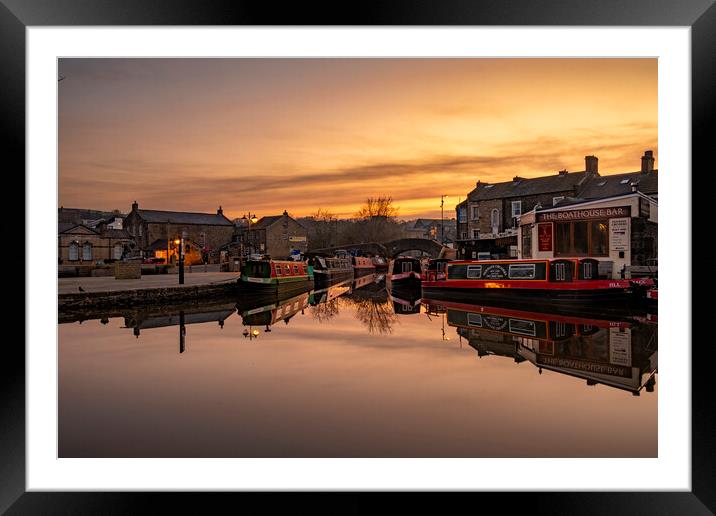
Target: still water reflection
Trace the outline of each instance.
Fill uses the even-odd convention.
[[[60,314],[59,336],[59,456],[64,457],[657,457],[657,318],[649,314],[585,315],[500,307],[420,298],[420,292],[387,291],[382,276],[369,276],[280,300],[222,300],[201,304],[99,313]]]

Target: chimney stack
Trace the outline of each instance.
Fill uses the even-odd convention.
[[[648,174],[653,173],[654,167],[654,159],[652,150],[647,150],[641,158],[641,174]]]
[[[217,210],[217,214],[219,215],[223,215],[223,212],[221,204]]]
[[[561,176],[567,175],[568,173],[569,172],[565,169],[563,170],[558,171],[558,175]]]
[[[476,183],[476,188],[479,188],[481,184],[482,184],[480,180],[479,179]]]
[[[135,200],[132,205],[132,211],[137,211],[138,209],[138,204],[136,200]]]
[[[513,178],[513,182],[521,181],[523,178],[519,176],[514,176]]]
[[[587,175],[593,175],[598,176],[598,159],[596,156],[590,155],[585,157],[585,168]]]

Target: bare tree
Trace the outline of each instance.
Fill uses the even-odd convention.
[[[397,238],[400,234],[400,228],[396,219],[399,210],[393,204],[393,200],[391,196],[381,196],[377,197],[369,197],[364,204],[356,214],[358,220],[355,229],[358,234],[362,236],[362,242],[383,242]]]

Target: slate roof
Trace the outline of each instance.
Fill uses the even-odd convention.
[[[114,212],[108,211],[97,210],[77,208],[68,208],[60,207],[58,210],[58,214],[59,222],[73,222],[79,224],[83,220],[113,219],[115,217],[124,217],[124,214],[115,214]]]
[[[468,194],[468,198],[472,201],[520,197],[552,193],[557,193],[572,190],[579,185],[579,183],[585,179],[586,172],[570,172],[563,174],[555,174],[548,176],[533,178],[522,178],[516,181],[484,184],[480,183],[477,187]]]
[[[278,221],[283,218],[284,215],[276,215],[274,216],[265,216],[260,219],[255,223],[250,226],[251,230],[258,229],[263,229],[267,228],[271,226]],[[305,229],[305,226],[299,222],[295,219],[292,219],[298,224]],[[245,227],[248,229],[248,226]]]
[[[599,176],[589,179],[580,190],[579,196],[585,199],[595,199],[614,196],[631,193],[631,182],[638,182],[638,190],[644,194],[651,195],[658,193],[658,174],[656,169],[653,173],[645,174],[637,172]]]
[[[136,212],[146,221],[152,223],[166,223],[167,221],[173,224],[194,224],[217,225],[233,226],[233,223],[223,215],[215,213],[211,214],[205,213],[182,212],[140,209]]]
[[[274,216],[265,216],[260,219],[255,223],[250,226],[251,229],[263,229],[268,227],[272,225],[277,221],[283,217],[283,215],[278,215]]]
[[[59,222],[58,225],[58,234],[66,231],[77,226],[78,226],[78,224],[70,222]]]
[[[106,229],[102,236],[109,238],[113,238],[118,239],[122,238],[131,239],[133,238],[126,229]]]

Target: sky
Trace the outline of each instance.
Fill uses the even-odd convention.
[[[643,151],[652,149],[657,160],[657,59],[493,59],[473,58],[393,59],[75,59],[60,59],[59,104],[59,206],[128,212],[134,200],[144,209],[213,212],[220,206],[230,219],[250,213],[259,217],[287,212],[296,217],[311,215],[321,208],[341,217],[352,217],[368,197],[391,196],[401,218],[440,217],[440,198],[445,194],[445,217],[455,217],[454,207],[478,182],[495,182],[553,174],[560,170],[583,171],[585,155],[597,155],[601,175],[639,170]]]

